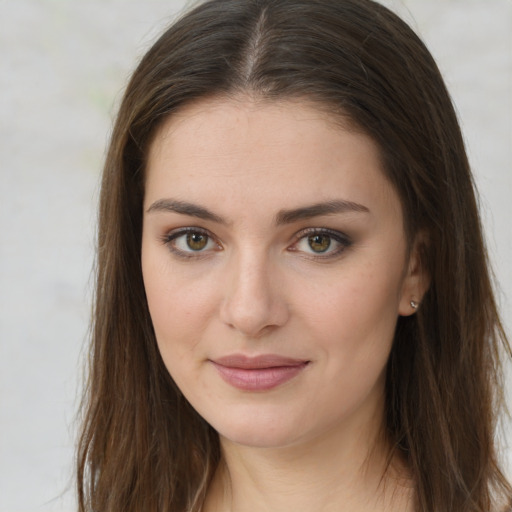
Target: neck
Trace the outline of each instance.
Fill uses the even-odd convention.
[[[355,512],[372,511],[411,511],[413,491],[411,482],[405,465],[397,455],[390,458],[390,445],[380,429],[372,432],[367,429],[359,429],[349,433],[338,430],[328,432],[314,439],[288,446],[276,448],[262,448],[238,445],[221,437],[222,459],[209,492],[205,512],[251,512],[255,510],[267,512],[304,512],[314,510],[318,512],[347,511]]]

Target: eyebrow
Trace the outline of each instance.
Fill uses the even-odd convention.
[[[275,217],[275,221],[276,225],[289,224],[298,221],[316,217],[350,212],[365,213],[371,212],[367,207],[361,204],[345,200],[331,200],[293,209],[279,211]],[[201,206],[188,202],[171,199],[161,199],[156,201],[147,209],[147,213],[154,212],[172,212],[180,214],[199,218],[221,224],[227,225],[228,221],[222,217]]]
[[[161,199],[156,201],[147,209],[147,213],[154,212],[171,212],[196,217],[201,219],[223,224],[227,224],[227,221],[204,207],[187,202],[170,199]]]
[[[281,210],[276,216],[276,225],[287,224],[302,220],[313,218],[319,216],[323,216],[350,212],[365,213],[369,213],[370,211],[367,207],[361,204],[345,200],[330,200],[332,201],[322,202],[300,208],[287,210]]]

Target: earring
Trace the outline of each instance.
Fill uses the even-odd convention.
[[[413,309],[417,309],[418,307],[418,302],[417,302],[413,300],[410,301],[410,305]]]

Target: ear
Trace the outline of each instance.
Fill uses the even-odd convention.
[[[430,284],[430,279],[425,264],[425,259],[426,249],[428,245],[428,237],[426,232],[420,231],[416,236],[412,245],[405,275],[402,284],[398,313],[402,316],[408,316],[414,314],[421,306],[421,302]]]

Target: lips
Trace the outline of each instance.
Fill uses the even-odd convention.
[[[277,387],[292,379],[302,372],[310,362],[306,360],[290,358],[272,354],[253,357],[249,357],[241,354],[234,354],[215,359],[210,361],[224,380],[229,384],[236,388],[246,391],[266,391]]]

